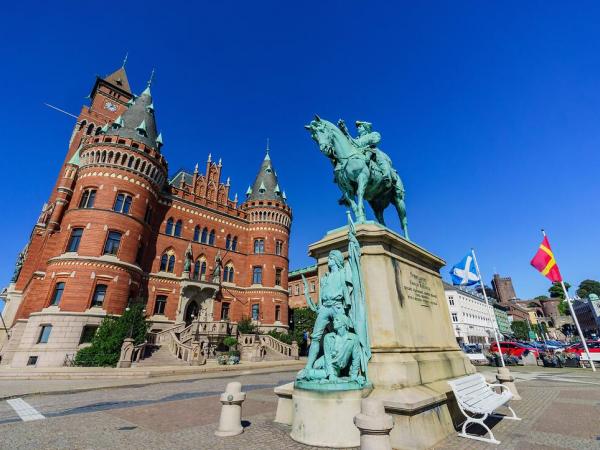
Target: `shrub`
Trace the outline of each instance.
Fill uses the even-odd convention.
[[[123,342],[130,332],[134,340],[135,345],[142,343],[146,339],[147,327],[143,311],[144,305],[140,304],[131,307],[129,311],[125,311],[120,317],[109,316],[103,320],[94,337],[90,346],[79,350],[73,363],[78,366],[116,366],[119,359],[121,349]]]
[[[238,323],[238,333],[243,334],[255,334],[257,331],[257,325],[253,324],[251,319],[247,317],[243,317]]]
[[[281,332],[274,329],[270,330],[267,334],[278,340],[283,342],[287,344],[291,344],[292,342],[292,336],[289,334],[285,332]]]
[[[304,332],[307,331],[309,335],[313,330],[317,314],[309,308],[297,308],[292,311],[293,322],[292,320],[291,340],[295,340],[300,346],[305,343]]]
[[[238,340],[235,337],[231,336],[227,336],[225,339],[224,337],[223,344],[226,346],[230,348],[235,346],[238,344]]]

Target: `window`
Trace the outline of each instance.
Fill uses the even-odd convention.
[[[300,285],[298,284],[297,283],[294,287],[294,295],[296,295],[296,296],[300,294]]]
[[[38,360],[38,356],[30,356],[28,357],[27,366],[34,366],[36,365]]]
[[[98,326],[96,325],[85,325],[83,328],[79,343],[80,344],[86,343],[90,343],[93,339],[95,335],[98,328]]]
[[[79,208],[93,208],[94,206],[95,199],[96,193],[96,189],[85,189],[82,194],[79,205]]]
[[[109,231],[107,239],[105,245],[104,250],[104,254],[117,255],[121,239],[122,233],[114,231]]]
[[[201,236],[201,243],[206,244],[208,240],[208,230],[205,226],[205,228],[203,228]]]
[[[253,284],[262,284],[262,267],[258,266],[257,267],[253,267]]]
[[[283,243],[282,241],[278,240],[276,242],[276,252],[275,250],[276,255],[282,255]]]
[[[236,251],[237,247],[238,240],[237,236],[234,236],[234,237],[231,244],[231,251]]]
[[[264,239],[255,239],[254,242],[254,253],[257,254],[263,254],[264,252]]]
[[[206,261],[202,261],[201,265],[200,276],[201,280],[205,280],[206,268],[207,270],[207,265]]]
[[[181,236],[182,226],[182,221],[180,220],[178,220],[175,225],[174,230],[174,236],[179,237]]]
[[[198,280],[200,275],[200,270],[201,264],[200,260],[196,260],[195,265],[194,263],[194,268],[192,277],[194,280]]]
[[[107,286],[103,284],[99,284],[95,287],[91,303],[91,307],[101,307],[104,301],[106,294]]]
[[[67,252],[77,252],[81,239],[83,232],[83,228],[73,228],[67,247]]]
[[[173,225],[174,221],[173,218],[169,218],[167,221],[165,229],[165,234],[170,235],[174,234],[173,233]]]
[[[281,307],[280,305],[276,305],[275,308],[275,320],[276,322],[280,322],[281,317]]]
[[[117,195],[113,209],[114,211],[119,213],[128,214],[130,210],[132,201],[132,197],[130,195],[122,193],[117,194]]]
[[[167,300],[167,296],[161,295],[157,295],[155,302],[154,309],[154,315],[164,315]]]
[[[253,304],[252,307],[252,320],[258,321],[259,319],[259,304]]]
[[[310,292],[315,292],[315,282],[313,281],[314,282],[310,282]]]
[[[175,259],[174,251],[170,250],[168,252],[164,253],[161,257],[160,266],[159,270],[162,271],[173,272],[174,269]]]
[[[275,271],[275,285],[277,286],[281,286],[282,270],[281,268],[276,268]]]
[[[201,227],[197,226],[194,228],[194,232],[193,239],[195,242],[199,242],[200,236],[200,228]]]
[[[52,329],[52,325],[42,325],[41,328],[39,336],[37,342],[38,344],[43,343],[47,343]]]
[[[221,312],[221,320],[228,320],[229,318],[230,305],[228,302],[224,302],[222,303]]]
[[[449,303],[450,305],[454,305],[454,301],[452,296],[450,296],[449,299]]]
[[[62,297],[64,290],[65,286],[65,282],[57,282],[55,286],[54,290],[50,304],[50,306],[58,306]]]
[[[234,267],[230,264],[229,264],[224,268],[224,272],[223,281],[233,283],[234,279]]]
[[[152,217],[152,207],[149,205],[148,205],[145,212],[144,221],[149,224],[151,223]]]
[[[454,322],[458,322],[458,320],[457,313],[452,313],[452,321]]]
[[[210,231],[208,244],[210,245],[214,245],[215,243],[215,231],[214,229]]]
[[[230,250],[231,244],[231,236],[229,233],[226,237],[226,244],[225,246],[226,250]]]

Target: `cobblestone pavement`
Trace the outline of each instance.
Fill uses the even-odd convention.
[[[294,372],[228,375],[222,378],[183,380],[141,386],[121,387],[68,394],[29,396],[24,400],[46,417],[42,420],[23,422],[6,401],[0,402],[0,448],[21,449],[225,449],[233,450],[298,449],[311,449],[289,439],[289,427],[273,423],[277,399],[273,393],[273,387],[293,380]],[[451,436],[434,448],[443,449],[552,449],[561,448],[584,449],[600,449],[600,376],[581,370],[544,370],[520,368],[514,370],[523,400],[513,405],[518,415],[524,419],[520,422],[502,420],[493,425],[493,431],[502,443],[497,446]],[[243,407],[245,431],[242,435],[229,438],[218,438],[214,435],[220,411],[218,397],[227,383],[234,380],[241,381],[248,395]],[[484,368],[486,375],[492,375],[492,369]]]

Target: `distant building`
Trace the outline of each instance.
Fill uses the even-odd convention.
[[[591,294],[589,299],[578,299],[573,301],[573,307],[583,333],[588,337],[594,337],[600,335],[600,300],[595,294]]]
[[[302,277],[303,275],[306,279],[309,287],[309,293],[314,302],[317,303],[319,296],[319,285],[317,265],[310,266],[288,272],[288,285],[289,307],[293,309],[296,308],[306,307],[307,305],[304,294],[304,287]]]
[[[494,274],[492,281],[492,285],[496,293],[496,297],[501,304],[507,304],[517,297],[516,295],[512,280],[510,277],[502,277],[498,274]]]
[[[490,317],[489,307],[486,303],[482,295],[467,290],[463,288],[444,283],[444,288],[446,299],[448,303],[452,324],[456,339],[459,344],[489,344],[493,340],[494,332],[494,328],[499,329],[497,321]]]
[[[496,303],[493,306],[499,331],[500,334],[506,338],[513,336],[513,332],[511,328],[511,321],[508,314],[508,308],[503,306]],[[498,337],[501,338],[501,336]]]

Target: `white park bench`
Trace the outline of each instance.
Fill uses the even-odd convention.
[[[463,424],[459,436],[496,444],[501,442],[496,440],[491,430],[484,422],[489,416],[494,417],[498,417],[515,420],[520,420],[508,403],[514,396],[506,386],[499,384],[488,384],[482,374],[475,374],[453,380],[448,382],[452,389],[461,412],[465,415],[466,419]],[[491,438],[466,433],[466,428],[471,424],[480,424],[489,434]],[[513,416],[506,416],[494,414],[495,410],[505,405],[511,412]],[[501,394],[497,393],[493,388],[501,388]]]

